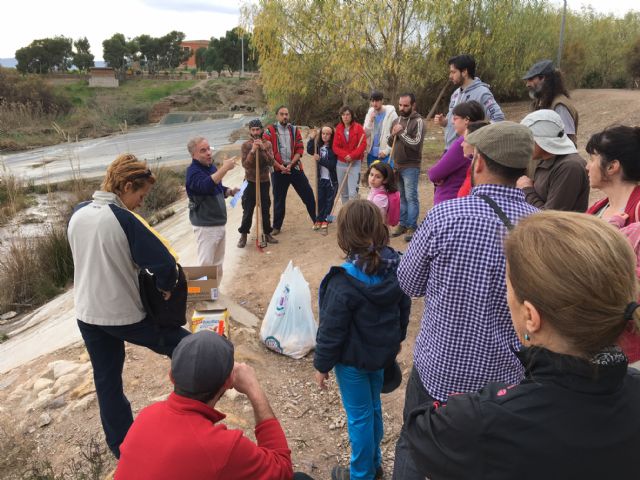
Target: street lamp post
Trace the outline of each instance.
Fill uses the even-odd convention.
[[[564,0],[564,3],[562,16],[560,33],[559,44],[557,56],[556,68],[560,68],[562,53],[565,27],[566,17],[567,2],[568,1]]]
[[[244,43],[243,41],[244,35],[242,31],[241,38],[241,71],[240,76],[243,77],[244,75]]]

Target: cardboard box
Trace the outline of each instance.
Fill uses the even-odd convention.
[[[201,310],[195,310],[191,319],[191,332],[195,333],[202,330],[210,330],[215,332],[228,338],[230,338],[229,324],[229,318],[228,309],[224,308]]]
[[[188,296],[188,301],[200,301],[217,300],[219,295],[218,287],[219,281],[218,266],[207,266],[193,267],[183,266],[184,273],[187,278]]]

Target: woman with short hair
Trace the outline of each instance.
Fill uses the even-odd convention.
[[[526,370],[525,379],[517,385],[493,383],[476,393],[451,395],[446,405],[427,403],[412,411],[406,426],[414,460],[420,472],[432,480],[470,478],[511,479],[573,478],[578,479],[637,478],[640,465],[640,372],[627,369],[627,358],[615,344],[629,322],[640,326],[634,253],[624,238],[604,222],[592,217],[576,213],[545,211],[522,219],[504,242],[507,265],[507,295],[514,328],[523,346],[518,355]]]
[[[123,154],[110,164],[100,190],[95,192],[92,201],[81,203],[75,210],[69,222],[68,237],[74,260],[74,297],[77,322],[91,361],[102,423],[108,446],[117,459],[120,454],[119,447],[133,421],[131,406],[123,391],[122,373],[125,357],[125,341],[146,347],[160,354],[170,356],[181,339],[190,333],[186,330],[177,326],[167,327],[158,325],[148,318],[140,296],[138,274],[141,269],[146,269],[154,275],[156,285],[167,301],[178,282],[178,273],[176,260],[167,243],[138,216],[132,211],[139,207],[155,182],[155,178],[145,162],[138,160],[133,154]]]

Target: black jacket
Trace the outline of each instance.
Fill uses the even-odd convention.
[[[479,392],[450,396],[446,405],[426,404],[412,411],[406,425],[413,458],[420,472],[432,480],[451,479],[534,479],[619,480],[640,478],[640,372],[627,368],[627,361],[619,349],[612,349],[597,356],[590,362],[538,348],[525,348],[517,354],[526,369],[525,379],[518,385],[490,384]]]
[[[316,165],[316,173],[318,180],[320,177],[320,166],[326,167],[329,171],[331,181],[334,185],[338,185],[337,178],[337,173],[336,169],[337,161],[337,157],[334,152],[330,143],[328,146],[328,154],[326,158],[321,156]],[[307,154],[313,155],[316,153],[315,148],[315,138],[310,138],[307,144]]]
[[[383,257],[392,261],[393,265],[386,272],[381,283],[370,285],[353,277],[342,267],[332,267],[321,283],[319,291],[320,311],[320,319],[313,365],[319,372],[327,373],[338,363],[370,371],[384,368],[393,362],[406,335],[411,303],[410,298],[402,292],[399,286],[396,273],[396,268],[399,257],[397,253],[387,246],[383,251]]]

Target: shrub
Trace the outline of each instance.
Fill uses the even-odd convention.
[[[184,174],[180,174],[166,167],[156,166],[153,170],[156,178],[156,182],[145,198],[144,203],[140,211],[140,215],[148,219],[157,212],[163,209],[180,198],[183,189],[184,179]]]

